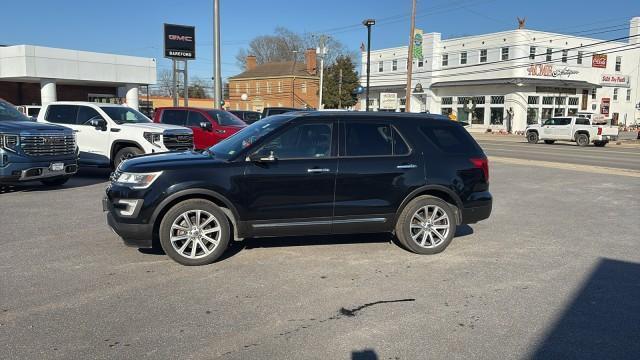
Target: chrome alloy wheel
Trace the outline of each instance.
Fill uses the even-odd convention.
[[[417,210],[411,218],[410,227],[410,235],[414,242],[421,247],[426,248],[434,248],[440,245],[448,237],[451,226],[449,217],[443,209],[435,205],[427,205]]]
[[[221,235],[221,228],[217,219],[209,212],[202,210],[190,210],[183,213],[176,218],[172,224],[170,232],[170,241],[174,249],[182,256],[189,259],[198,259],[206,256],[215,250],[219,243]]]

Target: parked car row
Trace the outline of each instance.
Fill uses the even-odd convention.
[[[591,119],[586,117],[579,116],[577,117],[555,117],[548,119],[542,124],[528,125],[525,131],[525,134],[528,142],[534,144],[541,140],[548,144],[552,144],[556,141],[568,141],[575,142],[580,146],[586,146],[592,143],[598,147],[604,147],[608,142],[617,140],[619,131],[617,126],[597,124]]]

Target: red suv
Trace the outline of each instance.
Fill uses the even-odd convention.
[[[215,109],[205,109],[186,107],[162,107],[156,109],[154,115],[154,122],[188,127],[193,130],[194,146],[197,150],[205,149],[215,144],[232,135],[247,126],[242,120],[227,111]]]

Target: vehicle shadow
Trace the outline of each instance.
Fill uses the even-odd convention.
[[[0,194],[4,194],[22,192],[39,192],[63,189],[70,189],[94,185],[100,183],[104,183],[108,181],[111,170],[104,168],[81,168],[68,182],[60,186],[47,186],[38,181],[32,181],[14,185],[0,185]]]
[[[640,359],[640,264],[609,259],[600,260],[591,274],[574,298],[547,333],[544,339],[530,358],[539,359]]]
[[[377,354],[374,350],[370,349],[364,349],[366,350],[358,351],[352,351],[351,355],[351,359],[354,360],[378,360],[379,358]]]

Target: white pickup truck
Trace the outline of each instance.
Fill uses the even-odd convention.
[[[53,102],[43,107],[38,116],[37,122],[58,124],[73,129],[76,134],[80,165],[99,166],[116,168],[123,160],[137,155],[171,151],[188,150],[193,150],[193,133],[191,129],[174,125],[154,123],[139,111],[125,106],[110,104],[82,102]]]
[[[618,128],[614,126],[600,125],[594,125],[590,119],[583,117],[555,117],[544,121],[543,125],[537,124],[527,126],[525,133],[528,142],[534,144],[541,140],[548,144],[552,144],[556,141],[570,141],[575,142],[580,146],[586,146],[591,143],[599,147],[603,147],[610,141],[618,140]]]

